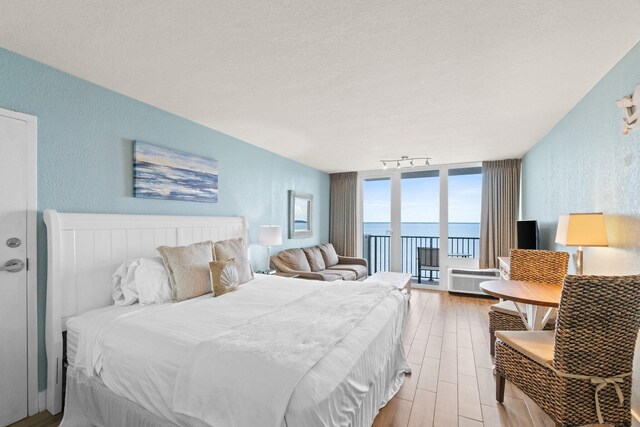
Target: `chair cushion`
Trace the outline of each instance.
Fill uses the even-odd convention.
[[[356,273],[353,271],[345,269],[340,269],[333,268],[325,270],[325,272],[334,275],[339,275],[342,279],[343,280],[356,280],[357,278]]]
[[[519,315],[514,303],[511,301],[506,300],[499,303],[495,304],[493,304],[490,308],[490,310],[495,311],[497,311],[506,314],[515,316],[519,316]]]
[[[354,272],[357,279],[367,276],[367,269],[365,266],[357,264],[338,264],[331,267],[330,266],[331,270],[344,270]]]
[[[496,338],[543,366],[553,361],[554,353],[554,331],[495,331]]]
[[[306,257],[312,272],[322,271],[326,268],[324,260],[321,252],[318,247],[312,247],[308,248],[304,248],[303,251]]]
[[[490,307],[490,310],[499,312],[504,314],[511,315],[518,317],[519,315],[515,305],[512,301],[505,300],[505,301],[495,304]],[[557,315],[557,310],[555,310],[549,318],[549,322],[554,323],[552,321],[556,319]],[[527,317],[526,313],[523,313],[525,317]]]
[[[325,243],[327,244],[322,244],[318,246],[322,254],[326,267],[328,268],[338,264],[339,260],[338,256],[335,249],[331,243]]]
[[[292,270],[299,271],[303,271],[310,272],[311,270],[310,266],[306,257],[302,249],[298,248],[291,248],[293,249],[282,250],[277,256],[282,263],[288,268]]]

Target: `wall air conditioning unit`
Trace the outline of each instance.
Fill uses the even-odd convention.
[[[453,292],[466,293],[482,295],[486,295],[480,288],[479,286],[481,282],[493,280],[499,280],[500,274],[498,269],[468,269],[450,268],[448,274],[448,291]]]

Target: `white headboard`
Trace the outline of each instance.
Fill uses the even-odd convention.
[[[53,210],[44,210],[44,220],[47,227],[48,249],[47,297],[46,318],[46,340],[48,373],[47,409],[54,415],[62,410],[62,331],[66,329],[66,319],[70,316],[113,304],[111,275],[121,263],[127,260],[144,256],[158,256],[156,249],[160,245],[179,246],[207,240],[215,241],[241,237],[248,238],[247,222],[241,217],[206,217],[184,216],[128,215],[60,213]]]

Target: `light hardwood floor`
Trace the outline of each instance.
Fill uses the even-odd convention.
[[[492,360],[489,354],[488,317],[487,312],[494,300],[453,295],[443,292],[414,290],[408,318],[403,337],[406,354],[412,370],[398,394],[380,412],[374,423],[374,427],[450,427],[454,426],[467,427],[496,426],[529,427],[556,426],[553,422],[537,405],[511,384],[507,383],[504,405],[495,403],[495,380],[492,371]]]

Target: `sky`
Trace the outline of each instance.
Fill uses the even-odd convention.
[[[402,207],[402,222],[439,222],[439,177],[424,177],[422,178],[402,179],[401,183]],[[481,188],[482,174],[449,176],[448,180],[449,192],[449,222],[480,222]],[[390,180],[364,181],[364,222],[390,222]]]

